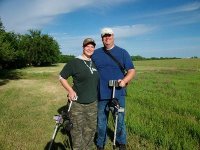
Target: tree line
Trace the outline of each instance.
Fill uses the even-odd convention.
[[[20,68],[30,66],[48,66],[57,63],[66,63],[75,57],[76,56],[70,55],[64,55],[60,52],[60,48],[58,42],[52,37],[47,34],[42,34],[40,30],[31,30],[31,28],[27,34],[17,34],[13,32],[6,32],[0,17],[0,69],[11,68]],[[139,55],[135,56],[131,56],[131,57],[133,61],[144,60],[150,60],[171,59],[177,59],[179,58],[173,57],[162,57],[158,58],[156,57],[146,58]],[[197,58],[196,56],[192,58]]]
[[[0,21],[0,68],[20,68],[28,66],[42,66],[51,65],[58,62],[61,54],[58,42],[55,40],[50,36],[46,34],[42,34],[40,30],[29,30],[29,33],[23,35],[21,34],[17,34],[13,32],[6,32],[2,22]]]
[[[131,58],[133,61],[137,61],[148,60],[160,60],[173,59],[180,59],[182,58],[174,57],[154,57],[146,58],[139,55],[135,56],[131,56]]]

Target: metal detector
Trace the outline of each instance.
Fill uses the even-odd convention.
[[[120,112],[124,112],[124,109],[119,107],[121,106],[120,105],[117,98],[115,98],[115,91],[116,87],[119,87],[119,84],[117,80],[109,80],[109,86],[112,87],[112,98],[110,102],[109,103],[109,110],[115,115],[115,119],[114,134],[113,145],[113,149],[116,149],[116,135],[117,129],[118,117],[118,113]]]
[[[52,150],[52,147],[55,140],[55,138],[60,127],[63,126],[64,122],[68,117],[69,120],[69,116],[68,115],[71,108],[72,102],[71,100],[69,103],[68,111],[67,109],[67,114],[63,112],[62,113],[62,114],[52,116],[54,117],[52,118],[56,121],[56,125],[50,142],[49,149],[47,150]],[[73,125],[70,121],[67,126],[68,126],[68,129],[66,130],[70,130],[72,127]]]

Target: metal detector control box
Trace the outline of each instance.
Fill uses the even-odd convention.
[[[117,80],[109,80],[109,86],[112,87],[119,87],[119,84]]]

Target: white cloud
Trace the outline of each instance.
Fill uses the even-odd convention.
[[[68,13],[75,11],[78,9],[86,7],[91,8],[94,6],[106,6],[108,7],[119,4],[129,0],[112,0],[108,1],[88,0],[37,0],[33,0],[29,1],[25,0],[7,0],[1,2],[0,9],[1,18],[3,22],[3,23],[7,30],[13,30],[17,32],[24,32],[28,29],[33,28],[39,28],[48,23],[52,21],[56,16],[56,15]]]
[[[148,33],[156,29],[156,27],[154,26],[150,26],[142,24],[135,24],[137,25],[125,26],[121,26],[111,27],[113,30],[115,34],[116,39],[117,38],[120,38],[131,37],[144,34]]]
[[[191,13],[199,10],[200,8],[200,2],[194,2],[190,3],[177,6],[172,7],[170,8],[158,10],[159,11],[149,12],[147,15],[146,13],[142,15],[140,13],[140,16],[138,16],[139,18],[146,17],[150,17],[161,16],[163,17],[165,15],[174,15],[178,13]]]
[[[65,33],[51,33],[52,36],[60,43],[60,47],[62,50],[63,54],[70,54],[77,55],[81,53],[82,47],[82,43],[85,38],[90,37],[94,39],[97,45],[96,46],[97,48],[102,46],[102,42],[100,36],[100,31],[98,34],[94,33],[93,35],[75,36],[70,36],[69,34]],[[158,28],[156,27],[154,27],[143,24],[135,24],[137,25],[125,26],[119,26],[109,27],[113,29],[115,36],[116,41],[119,41],[116,43],[120,43],[122,42],[124,38],[130,38],[135,36],[147,34],[152,31]]]
[[[194,2],[192,3],[186,4],[179,6],[173,8],[167,9],[161,12],[160,14],[171,14],[175,13],[188,12],[195,11],[200,9],[200,2]]]
[[[152,24],[156,24],[160,26],[167,26],[182,25],[195,23],[199,23],[200,21],[200,17],[199,13],[200,7],[200,2],[194,2],[190,3],[184,4],[178,6],[170,7],[172,8],[163,9],[152,12],[145,12],[145,14],[141,14],[138,16],[134,16],[135,19],[141,19],[143,23],[144,22],[146,21]]]
[[[8,0],[1,4],[0,11],[3,22],[6,27],[6,29],[10,30],[14,30],[20,32],[26,31],[27,29],[32,28],[39,28],[43,25],[48,23],[53,20],[55,16],[59,14],[68,13],[75,10],[79,8],[90,4],[91,3],[89,0],[85,0],[81,1],[82,0],[76,1],[70,0],[60,0],[58,1],[54,0],[48,1],[50,0],[31,0],[33,1],[20,0],[16,1]]]

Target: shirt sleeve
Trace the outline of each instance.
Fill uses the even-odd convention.
[[[66,79],[71,76],[73,75],[73,64],[72,66],[73,62],[71,60],[70,62],[66,64],[63,68],[60,73],[60,76],[65,79]]]
[[[135,68],[132,60],[131,57],[127,51],[125,49],[124,54],[124,66],[126,70],[133,69]]]

